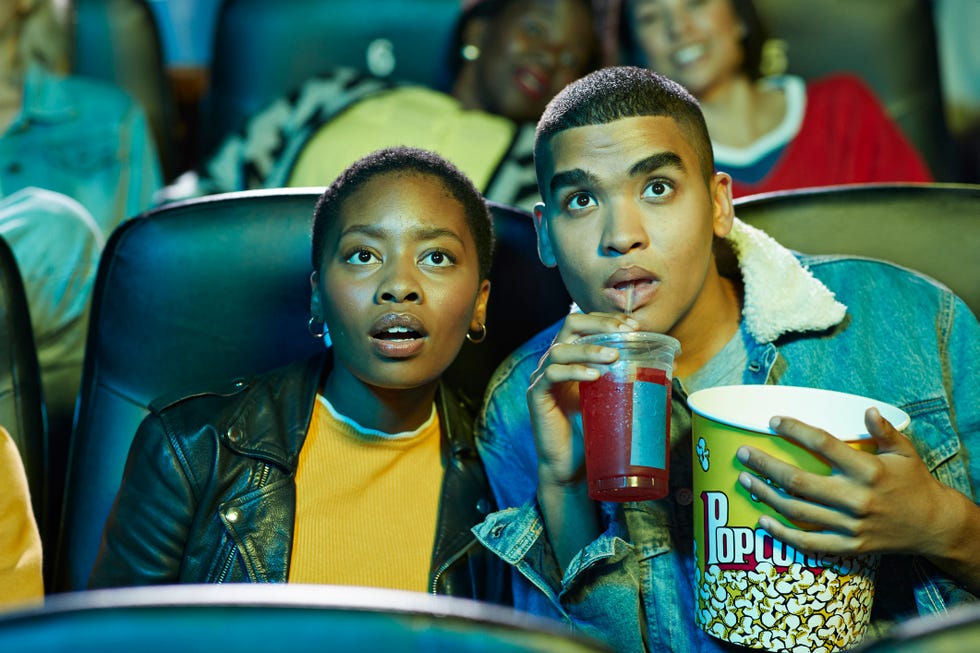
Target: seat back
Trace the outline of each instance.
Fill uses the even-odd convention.
[[[265,370],[314,354],[324,346],[307,332],[310,304],[310,231],[313,209],[322,189],[298,188],[248,191],[203,197],[157,208],[123,224],[113,233],[104,250],[94,290],[85,362],[70,456],[62,521],[55,562],[55,587],[58,591],[84,589],[98,549],[103,526],[114,499],[132,439],[152,400]],[[451,381],[478,397],[504,351],[560,317],[569,307],[558,273],[537,264],[530,214],[494,204],[501,255],[490,282],[503,290],[491,299],[487,341],[480,345],[467,343],[451,373]]]
[[[75,0],[73,21],[74,25],[72,65],[72,73],[104,80],[120,87],[138,102],[146,113],[157,147],[165,177],[169,179],[177,172],[174,130],[176,118],[176,105],[166,72],[162,45],[154,15],[146,0]]]
[[[977,244],[980,240],[980,185],[960,184],[861,184],[827,188],[780,191],[742,197],[735,200],[735,213],[742,220],[760,228],[791,249],[813,254],[850,254],[884,259],[926,274],[945,284],[964,299],[976,315],[980,315],[980,267],[977,263]]]
[[[937,181],[954,181],[959,179],[954,161],[954,148],[946,125],[932,4],[929,0],[822,0],[818,2],[787,2],[783,0],[755,0],[755,4],[772,37],[785,43],[788,62],[787,72],[810,79],[836,72],[854,73],[868,83],[910,140],[922,154]]]
[[[0,614],[0,650],[13,652],[60,653],[68,649],[82,653],[138,650],[142,653],[170,653],[174,651],[216,651],[255,650],[257,644],[288,639],[289,653],[359,653],[366,650],[388,650],[403,653],[429,653],[433,651],[464,651],[470,653],[613,653],[608,645],[564,627],[562,623],[501,606],[462,598],[379,588],[297,584],[253,585],[223,585],[218,584],[104,589],[49,597],[42,607]]]
[[[47,437],[40,372],[25,288],[12,250],[4,239],[0,237],[0,424],[8,430],[18,449],[24,465],[35,516],[43,540],[45,535],[47,496]]]
[[[293,91],[310,77],[338,66],[351,67],[374,75],[439,87],[446,81],[440,78],[447,46],[459,9],[459,0],[414,0],[409,9],[403,0],[276,0],[225,0],[217,17],[211,64],[210,87],[202,108],[201,153],[206,155],[230,132],[241,127],[248,118],[272,101]]]

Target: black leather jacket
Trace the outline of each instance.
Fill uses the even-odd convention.
[[[250,379],[235,382],[222,391],[206,392],[153,406],[134,438],[119,494],[108,519],[90,581],[91,587],[176,583],[285,582],[288,578],[295,508],[295,475],[299,453],[307,432],[320,380],[332,363],[328,353]],[[492,495],[473,442],[472,412],[443,384],[437,393],[445,471],[430,576],[430,592],[503,603],[509,601],[507,574],[498,558],[487,553],[469,530],[494,509]],[[365,551],[362,564],[372,564],[371,551]],[[344,537],[343,524],[337,524],[337,537]]]

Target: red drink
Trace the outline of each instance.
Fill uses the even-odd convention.
[[[611,370],[595,381],[580,383],[580,399],[585,437],[586,463],[590,497],[596,500],[615,501],[635,501],[661,499],[668,494],[671,387],[670,375],[665,370],[617,363]]]

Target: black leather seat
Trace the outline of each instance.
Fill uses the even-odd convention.
[[[611,648],[570,630],[560,623],[492,604],[458,598],[375,588],[278,584],[261,586],[237,585],[191,585],[100,590],[49,597],[43,607],[0,615],[0,651],[37,653],[133,651],[144,653],[171,653],[175,651],[256,651],[281,641],[291,653],[387,651],[402,653],[429,653],[435,651],[456,651],[472,653],[611,653]]]
[[[762,229],[791,249],[813,254],[851,254],[887,260],[923,273],[945,284],[962,298],[976,315],[980,316],[980,267],[977,263],[977,245],[980,241],[980,185],[958,184],[859,184],[829,188],[790,190],[742,197],[735,201],[735,212],[740,219]]]
[[[413,0],[410,8],[401,0],[276,0],[225,0],[217,17],[211,65],[211,81],[202,112],[201,153],[206,155],[231,131],[240,128],[247,118],[275,99],[293,91],[310,77],[338,66],[351,67],[373,75],[438,87],[448,82],[440,78],[447,46],[459,9],[459,0]]]
[[[101,532],[116,493],[131,440],[151,401],[163,395],[187,392],[209,384],[268,369],[313,354],[324,346],[307,332],[310,300],[310,231],[313,208],[322,188],[300,188],[249,191],[204,197],[161,207],[120,225],[104,249],[94,291],[85,363],[71,449],[61,529],[56,554],[55,590],[84,589],[101,537]],[[453,384],[479,397],[495,365],[517,344],[567,312],[570,302],[557,272],[538,263],[530,214],[493,204],[499,247],[491,278],[492,288],[485,343],[467,343],[450,375]]]
[[[0,420],[0,424],[7,429],[16,444],[24,464],[36,520],[43,540],[47,534],[45,530],[47,514],[47,434],[40,372],[25,289],[13,252],[5,240],[0,237],[0,343]]]

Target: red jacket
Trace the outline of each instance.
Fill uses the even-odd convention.
[[[806,106],[802,124],[796,137],[787,145],[779,159],[766,176],[756,183],[746,183],[735,179],[732,192],[735,197],[763,192],[795,188],[869,182],[932,182],[932,176],[921,156],[888,115],[872,91],[859,79],[850,75],[834,75],[808,83]]]

